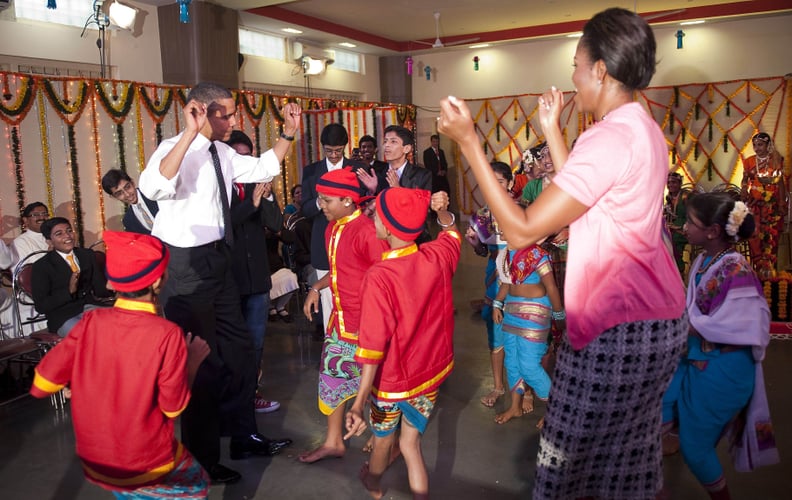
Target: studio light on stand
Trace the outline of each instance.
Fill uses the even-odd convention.
[[[326,71],[328,65],[332,65],[335,59],[327,58],[317,58],[306,55],[303,55],[298,61],[298,62],[302,69],[305,81],[305,89],[306,95],[310,97],[312,94],[310,82],[310,77],[322,74]]]
[[[93,0],[92,13],[87,20],[80,37],[84,36],[86,29],[91,25],[97,25],[99,32],[99,36],[96,43],[99,50],[100,66],[100,75],[103,79],[107,77],[107,68],[106,33],[107,27],[112,25],[119,28],[132,31],[134,29],[137,13],[137,9],[112,0],[107,13],[102,9],[106,0]]]

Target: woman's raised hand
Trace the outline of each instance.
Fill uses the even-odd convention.
[[[476,141],[474,125],[469,108],[463,100],[450,96],[441,100],[440,105],[441,111],[438,120],[438,131],[447,136],[458,143],[471,139]]]
[[[564,94],[554,86],[539,97],[538,101],[539,107],[539,114],[540,124],[543,131],[547,131],[549,128],[554,126],[559,127],[560,115],[564,105]]]

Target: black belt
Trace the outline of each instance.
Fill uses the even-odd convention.
[[[167,244],[166,245],[168,248],[182,250],[210,248],[217,250],[228,248],[224,240],[216,240],[211,242],[196,246],[192,247],[181,247],[173,245]]]

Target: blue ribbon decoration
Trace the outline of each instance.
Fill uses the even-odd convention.
[[[180,23],[190,23],[190,17],[188,7],[192,0],[177,0],[179,5]]]

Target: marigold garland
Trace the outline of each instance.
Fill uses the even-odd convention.
[[[100,127],[99,126],[96,103],[96,99],[92,99],[92,131],[93,129],[92,139],[94,143],[96,178],[97,194],[99,202],[99,219],[103,232],[106,228],[106,219],[103,191],[101,186],[102,172],[102,167],[99,136]]]
[[[69,103],[68,95],[62,100],[58,95],[53,86],[53,81],[49,80],[44,80],[44,89],[51,104],[61,119],[69,125],[73,125],[79,118],[84,108],[89,89],[88,81],[73,80],[77,85],[77,96],[73,103]],[[64,86],[64,90],[66,90],[66,80],[63,80]]]
[[[144,139],[143,133],[142,114],[140,100],[139,98],[136,102],[136,136],[138,147],[138,169],[141,173],[144,168],[145,164]]]
[[[113,82],[112,96],[108,96],[105,92],[103,81],[97,80],[94,83],[95,92],[103,106],[116,124],[123,123],[130,111],[135,95],[133,83],[129,82]],[[121,95],[117,95],[117,84],[122,83]]]
[[[779,296],[778,301],[778,317],[782,320],[786,320],[788,316],[787,304],[788,281],[784,280],[780,280],[778,283]]]
[[[4,102],[11,99],[10,92],[6,93],[8,89],[4,87],[2,99],[0,99],[0,118],[9,125],[13,126],[21,123],[27,115],[32,106],[34,92],[37,86],[35,81],[32,77],[21,75],[13,75],[17,76],[19,81],[16,96],[16,102],[7,107]],[[4,74],[4,84],[6,84],[5,78],[7,74]]]

